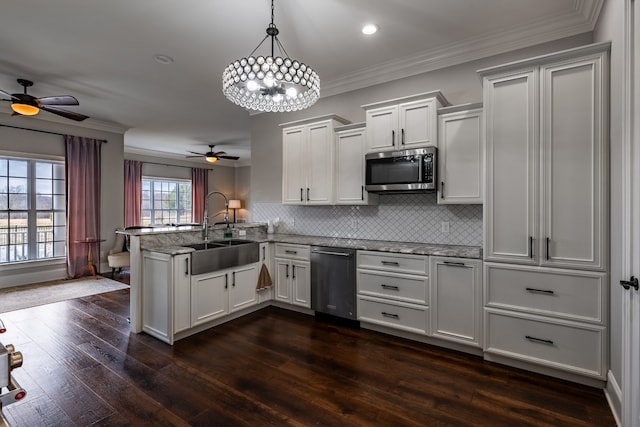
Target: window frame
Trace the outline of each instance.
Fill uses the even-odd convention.
[[[5,160],[27,161],[27,200],[28,208],[24,210],[13,210],[8,204],[6,209],[0,210],[9,216],[13,212],[27,212],[27,259],[6,261],[0,261],[0,270],[7,270],[18,268],[22,265],[36,263],[40,265],[57,264],[65,262],[68,252],[68,244],[67,239],[68,231],[66,197],[66,166],[64,157],[51,155],[30,153],[0,151],[0,159]],[[64,193],[58,194],[52,186],[52,200],[51,209],[37,209],[37,186],[38,176],[36,172],[36,163],[48,163],[61,165],[63,169],[62,188]],[[55,228],[51,230],[53,237],[50,244],[55,246],[56,242],[63,244],[63,254],[46,257],[38,257],[40,243],[38,239],[38,213],[49,212],[54,216],[62,214],[64,219],[62,240],[55,240]],[[64,201],[62,209],[56,209],[54,200],[55,195],[62,196]],[[11,244],[1,245],[9,250]],[[52,174],[51,181],[59,180]],[[53,247],[53,254],[55,254],[55,247]],[[55,221],[52,226],[56,228]]]
[[[141,192],[140,222],[142,226],[164,226],[170,224],[189,224],[193,222],[193,201],[192,197],[193,183],[191,179],[147,175],[142,175]],[[169,183],[176,184],[178,191],[176,195],[176,200],[177,204],[175,209],[156,209],[154,196],[156,193],[153,183]],[[181,184],[188,184],[190,188],[188,192],[189,204],[189,209],[182,209],[190,214],[187,222],[181,222],[179,214],[181,210],[179,206],[180,194],[179,188]],[[171,212],[175,213],[176,222],[169,222],[155,223],[155,212]],[[149,192],[150,196],[148,209],[144,209],[144,181],[152,182]],[[144,214],[145,210],[149,212],[148,221]]]

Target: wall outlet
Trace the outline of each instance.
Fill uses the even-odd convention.
[[[352,218],[351,221],[351,227],[353,230],[357,230],[358,228],[358,220],[356,218]]]
[[[447,221],[442,221],[441,224],[441,232],[444,233],[449,233],[450,231],[450,223]]]

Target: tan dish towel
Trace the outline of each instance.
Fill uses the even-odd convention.
[[[259,290],[270,287],[273,284],[267,267],[265,264],[263,264],[260,271],[257,284],[256,289]]]

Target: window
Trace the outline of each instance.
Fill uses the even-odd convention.
[[[142,202],[141,225],[179,224],[192,222],[192,186],[190,181],[173,180],[143,177],[142,182]]]
[[[66,253],[66,217],[65,168],[63,162],[9,157],[0,157],[0,264],[23,261],[64,257]]]

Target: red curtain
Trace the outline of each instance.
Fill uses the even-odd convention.
[[[65,135],[65,163],[67,198],[67,243],[68,247],[67,264],[67,278],[79,277],[92,272],[86,270],[87,261],[92,258],[87,255],[92,254],[99,264],[100,216],[101,160],[101,141],[94,139]],[[81,242],[88,240],[93,241],[92,243]]]
[[[124,160],[124,226],[127,227],[141,225],[142,183],[142,162],[130,160]]]
[[[205,198],[208,191],[208,169],[200,168],[192,168],[192,221],[196,223],[202,223],[204,219]]]

